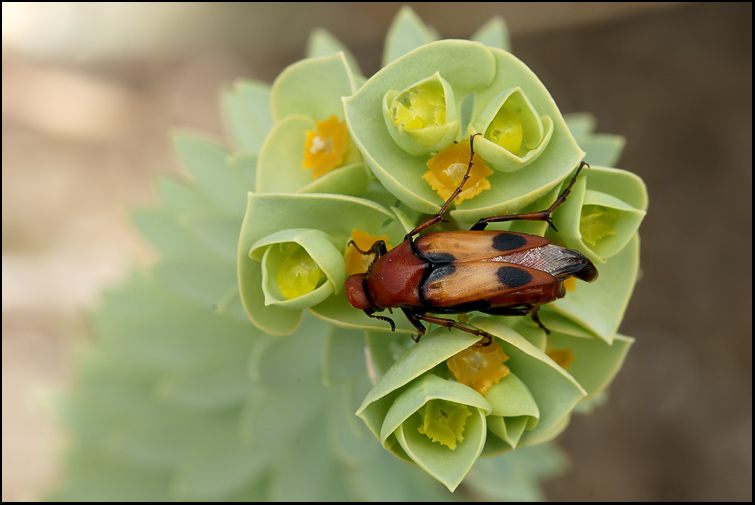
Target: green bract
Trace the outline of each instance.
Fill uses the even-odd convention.
[[[368,79],[361,75],[353,56],[335,37],[320,29],[311,34],[307,58],[286,68],[271,86],[242,80],[224,90],[220,98],[230,147],[183,131],[173,135],[176,154],[191,181],[162,180],[157,185],[161,206],[134,212],[133,220],[162,256],[148,275],[133,274],[122,288],[106,294],[93,322],[98,342],[79,362],[80,387],[59,408],[74,439],[68,458],[68,478],[53,498],[132,500],[418,501],[459,499],[450,493],[463,482],[470,496],[494,501],[539,499],[538,481],[563,471],[566,458],[549,442],[566,428],[573,412],[588,412],[602,400],[634,340],[618,332],[639,272],[639,226],[648,208],[647,192],[641,178],[615,167],[625,142],[619,136],[594,133],[595,119],[588,114],[562,115],[542,82],[510,52],[506,25],[494,18],[468,40],[442,40],[407,6],[398,12],[385,41],[384,67]],[[479,347],[477,335],[431,326],[417,344],[409,337],[417,332],[398,309],[378,313],[395,321],[396,327],[349,306],[344,281],[372,261],[349,242],[385,240],[389,248],[399,246],[406,235],[444,203],[423,177],[431,157],[442,175],[467,165],[449,148],[475,134],[474,149],[490,169],[489,188],[455,206],[431,232],[465,230],[480,217],[547,210],[565,189],[583,158],[593,166],[582,170],[569,195],[552,216],[557,230],[544,221],[493,222],[487,229],[531,233],[585,254],[600,272],[594,283],[564,281],[565,296],[538,311],[547,333],[529,317],[458,316],[457,323],[487,332],[494,347]]]
[[[647,191],[642,179],[629,172],[617,169],[592,166],[574,186],[568,199],[554,215],[554,223],[559,230],[558,235],[566,246],[580,251],[597,263],[601,263],[622,251],[633,237],[645,215],[648,203]]]
[[[343,112],[341,97],[350,95],[355,91],[358,78],[354,76],[343,53],[339,53],[332,56],[305,59],[287,68],[274,82],[270,94],[270,104],[275,124],[260,150],[256,173],[256,191],[262,193],[335,193],[359,195],[367,188],[371,178],[354,146],[348,146],[344,160],[339,167],[313,180],[312,171],[302,169],[306,131],[317,131],[316,121],[324,121],[333,115],[342,120]]]
[[[453,89],[437,72],[428,78],[413,84],[403,91],[390,90],[385,93],[382,103],[383,115],[386,127],[396,144],[410,154],[419,155],[441,150],[451,144],[458,134],[460,126]]]
[[[488,103],[468,128],[468,135],[482,133],[481,137],[475,144],[476,151],[491,167],[504,172],[511,172],[521,169],[543,152],[547,145],[553,132],[553,121],[546,115],[540,117],[520,88],[511,88],[502,91]]]

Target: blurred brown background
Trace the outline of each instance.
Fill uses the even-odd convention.
[[[538,74],[564,112],[591,112],[598,118],[597,132],[624,134],[628,144],[619,166],[639,174],[647,182],[651,204],[642,229],[642,276],[621,330],[638,339],[605,404],[590,416],[575,416],[560,441],[574,462],[571,473],[545,485],[551,500],[752,500],[752,4],[515,4],[436,3],[412,5],[424,21],[446,38],[467,38],[494,14],[505,17],[512,35],[514,52]],[[302,57],[309,32],[323,26],[353,50],[367,76],[378,69],[384,35],[400,4],[3,4],[2,152],[2,493],[3,500],[35,500],[58,473],[57,457],[64,440],[50,413],[50,395],[70,385],[75,346],[86,338],[86,317],[102,287],[117,285],[132,264],[150,262],[153,254],[128,223],[127,208],[154,203],[152,183],[155,174],[178,172],[168,144],[168,128],[178,125],[222,135],[216,94],[237,76],[271,81],[285,66]]]

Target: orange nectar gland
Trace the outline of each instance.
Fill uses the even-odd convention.
[[[447,362],[449,368],[459,382],[474,389],[484,395],[490,387],[511,373],[508,367],[502,363],[509,359],[497,342],[493,341],[488,346],[473,345],[450,358]]]
[[[316,121],[317,131],[307,130],[302,167],[304,169],[314,169],[313,180],[326,174],[335,168],[341,165],[345,157],[347,145],[347,131],[345,122],[339,120],[335,114],[324,121]]]
[[[441,151],[427,162],[428,170],[422,177],[443,200],[447,200],[460,184],[468,168],[470,156],[470,148],[468,139],[461,142],[453,144]],[[493,172],[475,152],[469,178],[465,184],[464,188],[455,200],[456,205],[465,200],[470,199],[491,187],[490,183],[487,179]]]
[[[346,250],[345,259],[345,272],[347,276],[359,273],[365,273],[374,259],[374,255],[370,254],[362,254],[354,246],[348,246]],[[392,248],[388,244],[388,237],[384,235],[378,236],[371,235],[358,229],[352,230],[352,239],[359,249],[363,251],[368,251],[372,248],[373,244],[379,240],[383,240],[386,244],[386,248],[389,250]]]
[[[557,364],[566,371],[571,363],[576,359],[575,357],[568,348],[560,349],[550,348],[546,350],[546,354]]]

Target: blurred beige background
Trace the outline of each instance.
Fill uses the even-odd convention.
[[[545,486],[551,500],[752,500],[752,4],[515,4],[412,4],[419,15],[445,38],[468,37],[494,14],[504,16],[512,34],[514,52],[540,76],[564,112],[590,111],[598,118],[598,132],[624,134],[628,141],[620,166],[644,177],[650,191],[650,212],[642,227],[643,273],[621,331],[638,339],[604,406],[590,416],[576,416],[560,440],[574,462],[572,473]],[[179,172],[168,144],[168,129],[177,125],[222,135],[217,98],[219,88],[238,77],[271,81],[285,66],[302,57],[310,30],[323,26],[352,49],[368,76],[378,69],[384,35],[400,4],[2,4],[2,155],[2,493],[3,500],[35,500],[56,477],[63,438],[50,413],[50,396],[73,383],[72,359],[77,345],[87,340],[87,316],[103,287],[116,285],[133,264],[148,264],[154,256],[127,221],[127,209],[154,203],[154,175]]]

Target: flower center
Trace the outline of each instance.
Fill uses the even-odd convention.
[[[600,205],[584,205],[581,212],[580,223],[580,231],[583,241],[590,246],[594,246],[602,239],[608,236],[617,234],[610,228],[618,218],[618,213]]]
[[[497,342],[493,341],[487,346],[474,345],[456,354],[447,361],[448,367],[459,382],[472,388],[484,395],[491,386],[510,374],[509,368],[503,363],[509,359]]]
[[[305,249],[297,244],[291,243],[280,244],[282,252],[287,255],[279,267],[277,273],[276,280],[281,294],[288,299],[293,299],[313,291],[324,276],[321,270]]]
[[[515,155],[519,155],[523,139],[523,128],[522,123],[518,116],[505,104],[499,111],[487,129],[484,137],[495,143]]]
[[[304,157],[302,164],[302,169],[313,169],[313,179],[322,176],[342,164],[345,156],[348,136],[345,123],[339,120],[335,114],[326,120],[316,122],[317,131],[309,130],[305,132],[306,138],[305,142]]]
[[[564,370],[568,370],[569,365],[575,360],[575,357],[568,348],[559,349],[550,348],[546,350],[546,354]]]
[[[408,129],[417,129],[446,124],[446,115],[445,96],[441,89],[425,85],[408,90],[397,97],[392,104],[390,112],[392,122],[397,126],[401,126]]]
[[[418,412],[422,419],[422,423],[418,429],[419,433],[424,434],[434,442],[447,446],[450,450],[455,450],[457,445],[457,441],[463,441],[463,432],[467,417],[472,414],[467,406],[448,401],[438,399],[434,399],[427,402]]]
[[[437,192],[439,196],[445,200],[454,192],[461,182],[468,168],[471,153],[468,139],[457,144],[455,143],[441,151],[427,162],[428,171],[421,177],[430,184],[433,190]],[[470,175],[462,191],[455,200],[457,204],[465,200],[470,199],[491,187],[490,183],[487,179],[493,172],[477,154],[475,154]]]
[[[310,154],[315,155],[321,154],[326,154],[333,151],[333,139],[328,137],[324,138],[318,136],[314,136],[312,140],[312,144],[309,150]]]

